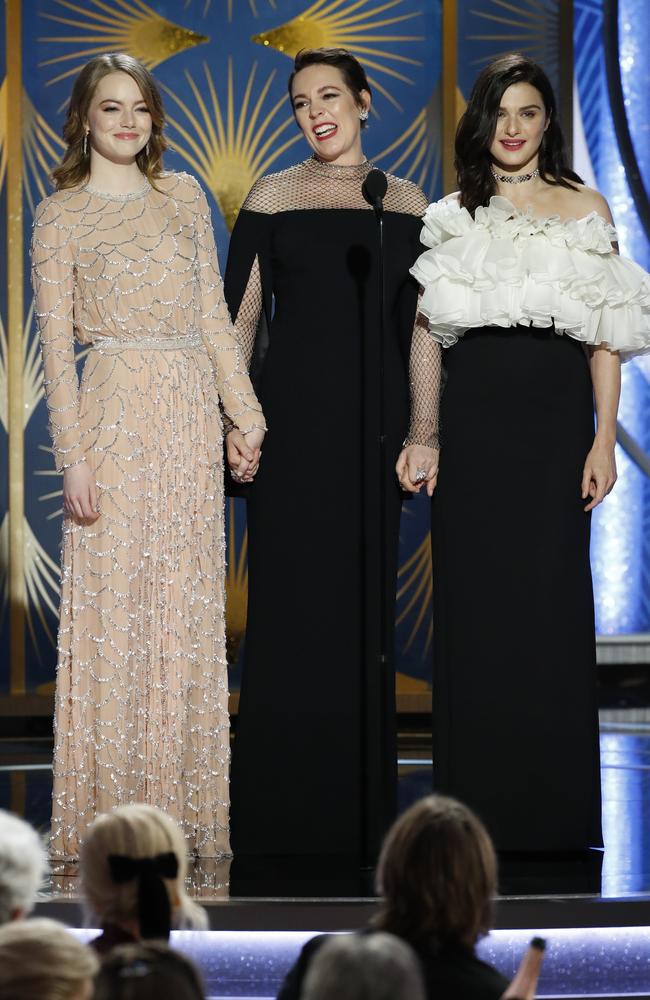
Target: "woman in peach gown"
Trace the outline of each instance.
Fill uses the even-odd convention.
[[[57,191],[37,206],[32,245],[33,280],[56,469],[63,472],[64,522],[55,720],[54,782],[51,853],[54,858],[76,859],[84,831],[96,814],[135,800],[155,804],[179,821],[190,853],[206,858],[229,854],[228,807],[229,727],[224,615],[224,564],[222,435],[218,403],[245,437],[252,463],[256,464],[265,428],[263,416],[240,357],[223,294],[207,200],[197,181],[187,174],[162,172],[164,112],[157,87],[147,69],[127,55],[102,55],[85,66],[75,84],[63,133],[69,148],[54,175]],[[74,338],[89,347],[79,387],[74,358]]]

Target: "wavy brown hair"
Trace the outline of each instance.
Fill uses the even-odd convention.
[[[485,827],[469,809],[454,799],[432,795],[419,800],[397,820],[385,839],[377,870],[377,886],[382,899],[374,925],[407,941],[421,954],[435,954],[449,946],[458,945],[473,948],[480,937],[488,933],[492,925],[494,896],[497,888],[497,863],[494,848]]]
[[[475,82],[465,111],[458,125],[455,142],[455,162],[461,203],[473,216],[477,207],[488,204],[490,199],[497,191],[496,181],[492,173],[492,162],[489,150],[495,135],[498,111],[504,92],[511,86],[518,83],[528,83],[540,93],[549,123],[539,148],[538,163],[540,175],[547,183],[575,190],[574,183],[582,183],[581,179],[570,167],[557,112],[557,104],[551,83],[541,66],[519,53],[512,53],[497,58],[484,68]]]
[[[126,53],[108,53],[96,57],[88,62],[80,72],[74,83],[62,136],[68,147],[59,166],[52,171],[52,179],[58,190],[76,187],[88,180],[90,169],[90,149],[84,155],[84,138],[88,111],[98,84],[103,77],[116,72],[123,72],[131,76],[138,86],[152,118],[152,132],[147,144],[136,156],[136,163],[143,174],[155,188],[155,181],[163,172],[162,155],[168,144],[163,133],[165,122],[164,110],[160,91],[151,73],[136,59]]]

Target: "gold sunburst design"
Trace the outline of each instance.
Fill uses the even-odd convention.
[[[229,499],[228,562],[226,581],[226,614],[227,660],[229,664],[236,664],[239,650],[246,629],[248,594],[247,550],[248,538],[247,530],[244,532],[241,547],[237,552],[236,537],[236,526],[237,506],[235,500]]]
[[[226,9],[228,21],[232,22],[234,10],[234,4],[235,0],[225,0]],[[254,17],[259,17],[258,0],[248,0],[248,5]],[[203,9],[202,13],[205,18],[211,7],[212,0],[203,0]],[[265,0],[274,11],[276,8],[276,0]],[[185,5],[186,9],[190,5],[191,0],[186,0]]]
[[[38,42],[54,43],[58,46],[73,45],[73,51],[44,60],[40,65],[53,67],[74,61],[73,66],[52,77],[47,84],[53,84],[78,73],[86,60],[104,52],[125,51],[141,61],[147,68],[151,69],[178,53],[208,41],[208,37],[174,23],[163,17],[141,0],[113,0],[109,3],[98,0],[89,0],[84,6],[65,0],[52,0],[54,9],[63,13],[41,12],[41,16],[50,21],[75,29],[75,33],[39,37]]]
[[[441,178],[442,152],[442,120],[440,87],[437,86],[430,100],[399,137],[383,150],[372,155],[372,160],[383,169],[415,182],[431,198],[435,197]],[[456,106],[457,120],[461,116],[467,106],[458,87],[456,93]]]
[[[43,469],[34,470],[33,475],[39,477],[46,477],[48,480],[54,477],[59,485],[54,490],[44,493],[38,495],[38,502],[48,502],[53,500],[60,503],[54,510],[47,514],[45,519],[49,521],[62,516],[63,512],[62,500],[63,496],[62,483],[62,474],[58,472],[54,466],[53,453],[53,448],[42,445],[38,445],[38,450],[43,453],[49,455],[48,467]]]
[[[265,104],[276,71],[271,72],[253,99],[257,63],[250,70],[241,104],[235,109],[232,61],[229,57],[225,108],[221,104],[210,69],[204,64],[206,100],[203,91],[189,72],[185,74],[193,94],[196,111],[180,99],[176,93],[165,87],[165,91],[185,115],[185,123],[168,116],[170,146],[183,157],[211,191],[228,226],[232,230],[238,211],[252,185],[282,153],[301,137],[296,133],[281,143],[281,135],[294,124],[293,116],[278,117],[289,101],[286,95],[269,107]]]
[[[415,619],[404,648],[405,653],[409,650],[427,618],[426,635],[423,652],[427,654],[431,647],[433,635],[433,627],[430,615],[430,610],[432,599],[432,564],[430,538],[428,533],[407,560],[403,563],[398,572],[398,584],[397,599],[399,612],[396,621],[397,625],[401,624],[411,613],[415,611]]]
[[[51,645],[55,645],[55,635],[47,619],[46,610],[50,612],[54,618],[58,619],[58,607],[60,588],[60,570],[58,565],[49,555],[40,543],[32,530],[28,520],[24,517],[24,568],[27,599],[26,618],[29,631],[32,638],[34,649],[39,650],[35,630],[35,621],[38,619]]]
[[[23,178],[27,200],[33,215],[36,203],[51,192],[50,175],[53,168],[62,158],[66,145],[36,108],[25,91],[23,91],[23,149],[24,163]]]
[[[414,79],[406,74],[406,67],[422,66],[422,61],[391,50],[390,45],[425,41],[422,34],[394,34],[395,25],[422,17],[422,10],[399,13],[405,0],[389,0],[366,9],[369,0],[316,0],[316,2],[295,18],[273,29],[253,36],[254,42],[274,49],[292,58],[303,48],[340,47],[348,49],[361,59],[365,68],[408,84],[414,84]],[[398,102],[386,87],[373,75],[368,74],[370,85],[402,111]]]
[[[466,35],[469,41],[490,42],[490,52],[472,61],[472,66],[486,63],[498,56],[515,50],[528,56],[540,63],[552,74],[557,71],[560,30],[560,5],[558,0],[547,2],[540,0],[520,0],[516,3],[505,0],[489,0],[488,6],[482,10],[472,10],[472,15],[486,31]]]
[[[427,195],[432,196],[439,183],[441,164],[441,130],[440,93],[437,87],[431,99],[416,116],[413,121],[396,140],[378,154],[373,155],[373,161],[389,172],[413,181],[424,190]]]

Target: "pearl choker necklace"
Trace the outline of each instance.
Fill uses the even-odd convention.
[[[521,175],[498,174],[493,168],[492,171],[493,176],[499,183],[519,184],[527,182],[539,176],[539,169],[537,168],[529,173]]]

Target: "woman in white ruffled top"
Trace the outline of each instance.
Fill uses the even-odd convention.
[[[607,202],[568,168],[552,88],[542,69],[519,54],[494,60],[478,77],[457,133],[455,153],[460,192],[427,208],[421,240],[429,247],[412,269],[422,288],[420,310],[428,319],[430,334],[443,346],[446,377],[440,416],[442,448],[438,469],[438,452],[415,445],[405,449],[396,468],[402,485],[413,492],[437,481],[433,504],[434,616],[434,778],[436,789],[464,800],[483,817],[501,851],[566,851],[601,846],[599,762],[594,622],[589,553],[590,514],[617,480],[614,455],[621,358],[650,346],[650,278],[641,267],[616,255],[616,236]]]

